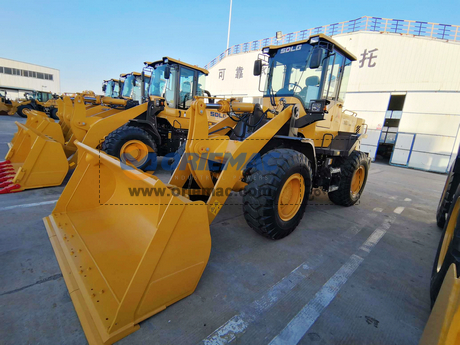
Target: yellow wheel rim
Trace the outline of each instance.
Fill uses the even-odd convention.
[[[305,186],[304,179],[302,175],[298,173],[292,175],[287,179],[282,188],[281,192],[279,196],[278,207],[278,213],[280,218],[284,221],[288,221],[292,219],[297,213],[302,203],[305,193]]]
[[[360,165],[358,168],[355,172],[352,179],[351,186],[351,193],[354,197],[358,195],[362,188],[364,182],[365,176],[365,171],[364,166]]]
[[[437,271],[440,271],[444,261],[450,244],[453,238],[456,225],[460,209],[460,198],[457,199],[446,228],[441,248],[438,260],[437,267]]]
[[[136,167],[142,166],[147,160],[149,151],[148,146],[141,141],[137,140],[130,140],[123,145],[120,151],[120,157],[123,162],[126,163],[128,162]]]

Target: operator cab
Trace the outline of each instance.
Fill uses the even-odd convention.
[[[123,83],[122,91],[121,94],[122,98],[129,99],[141,103],[142,99],[143,79],[143,74],[136,72],[130,72],[132,73],[121,74],[120,77]]]
[[[104,97],[119,98],[120,96],[120,91],[122,87],[123,83],[119,80],[117,79],[108,79],[110,80],[105,80],[103,81],[102,90],[104,93]]]
[[[270,100],[269,105],[276,107],[280,99],[284,98],[287,103],[296,103],[301,105],[300,115],[306,114],[327,113],[326,109],[332,108],[336,103],[343,103],[352,62],[357,59],[343,47],[330,38],[322,34],[312,36],[306,40],[283,45],[263,47],[263,53],[255,63],[254,68],[254,74],[261,76],[263,68],[267,70],[267,76],[263,90],[264,100]]]
[[[210,96],[209,92],[205,90],[205,77],[210,73],[206,70],[165,56],[162,60],[154,62],[145,62],[146,68],[152,73],[148,90],[148,94],[150,98],[155,97],[160,97],[165,99],[166,103],[170,108],[181,109],[185,110],[189,108],[195,96],[203,96],[207,94]]]

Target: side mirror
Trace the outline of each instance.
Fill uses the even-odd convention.
[[[107,88],[107,85],[105,84],[103,85],[102,86],[102,91],[105,92]]]
[[[253,74],[255,76],[260,76],[262,73],[262,60],[258,59],[254,61],[254,65]]]
[[[171,68],[168,64],[165,68],[164,73],[164,77],[165,79],[169,79],[171,74]]]
[[[319,48],[314,48],[310,60],[309,68],[312,69],[316,69],[321,66],[321,64],[323,53],[323,49]]]

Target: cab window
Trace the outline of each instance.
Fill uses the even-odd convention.
[[[329,58],[328,68],[327,73],[326,79],[325,86],[323,90],[323,97],[329,99],[336,99],[339,85],[340,75],[342,71],[344,61],[344,57],[335,51],[334,55]]]
[[[188,109],[193,101],[193,87],[194,71],[188,68],[180,67],[180,81],[179,104],[179,108],[184,109]]]
[[[168,105],[172,108],[176,108],[177,106],[175,100],[175,91],[176,87],[175,85],[176,81],[177,71],[175,68],[171,68],[170,78],[166,81],[166,87],[165,91],[164,96]],[[160,81],[160,90],[163,87]]]

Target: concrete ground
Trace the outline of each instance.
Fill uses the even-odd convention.
[[[291,235],[281,241],[270,241],[258,235],[245,224],[239,196],[231,196],[211,226],[212,250],[208,265],[194,294],[169,307],[164,311],[142,322],[140,330],[121,340],[118,344],[224,344],[232,341],[239,344],[417,344],[430,312],[429,283],[432,265],[440,235],[435,223],[435,210],[446,176],[373,163],[365,191],[359,205],[347,208],[332,205],[324,194],[311,200],[300,225]],[[0,195],[0,344],[85,344],[86,340],[42,221],[42,217],[49,215],[64,186]],[[14,121],[26,122],[18,117],[1,116],[0,121],[0,157],[5,155],[8,143],[15,131]],[[160,177],[166,181],[168,174],[162,173]]]

